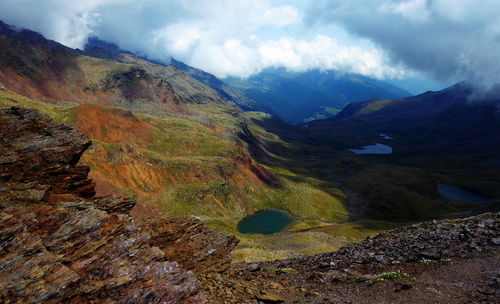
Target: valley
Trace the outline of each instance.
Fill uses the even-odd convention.
[[[410,98],[424,104],[412,117],[402,117],[412,113],[401,99],[354,103],[342,110],[335,119],[314,120],[306,124],[292,125],[273,115],[255,110],[255,100],[234,89],[230,89],[200,71],[180,64],[161,65],[130,54],[95,48],[85,51],[70,49],[30,31],[15,31],[2,23],[0,34],[2,53],[0,60],[0,107],[5,108],[16,106],[35,109],[87,135],[93,144],[82,157],[81,163],[90,167],[90,176],[95,182],[98,196],[117,194],[139,201],[131,212],[136,219],[145,220],[167,216],[196,216],[212,229],[231,233],[241,241],[232,254],[236,262],[270,260],[299,257],[338,250],[342,246],[409,223],[445,217],[461,217],[498,208],[499,186],[498,151],[492,148],[496,142],[483,148],[487,153],[478,152],[480,145],[473,143],[450,147],[463,129],[451,130],[440,124],[439,116],[447,115],[447,108],[440,112],[433,105],[437,95],[450,93],[436,92]],[[238,232],[238,224],[245,217],[266,209],[284,210],[294,219],[283,231],[270,235],[250,234]],[[486,206],[459,200],[447,200],[438,193],[437,184],[454,185],[486,197],[492,202]],[[392,153],[354,153],[347,150],[375,144],[379,147],[390,147]],[[469,128],[468,132],[483,143],[498,136]],[[480,106],[475,117],[470,113],[471,125],[489,111]],[[307,117],[286,117],[288,121],[303,120],[325,105],[319,104],[315,111],[304,113]],[[320,72],[313,72],[302,81],[307,83],[323,76]],[[386,86],[391,93],[387,97],[402,97],[405,93]],[[387,112],[393,104],[404,104],[395,114]],[[419,122],[406,129],[400,126],[409,119]],[[494,130],[499,120],[490,120],[489,130]],[[275,73],[288,79],[301,76]],[[266,112],[271,104],[265,104],[259,109]],[[347,103],[343,98],[338,105],[339,109]],[[450,109],[455,106],[449,97]],[[449,142],[439,140],[448,137]]]
[[[137,206],[137,201],[117,196],[96,197],[95,182],[88,177],[90,169],[78,162],[91,143],[86,136],[67,126],[51,122],[51,118],[35,110],[13,107],[0,112],[0,178],[2,182],[0,206],[0,226],[2,233],[0,300],[4,302],[30,300],[47,303],[73,302],[78,303],[107,303],[114,301],[151,303],[159,301],[189,303],[314,303],[355,301],[360,303],[393,301],[415,303],[429,300],[447,303],[468,299],[494,303],[498,295],[498,274],[494,271],[498,266],[499,214],[487,213],[463,219],[434,220],[396,229],[343,246],[340,250],[314,256],[254,263],[232,263],[230,252],[239,242],[234,236],[209,229],[198,219],[191,217],[138,217],[131,214]],[[283,245],[287,239],[274,239],[273,245]]]
[[[254,106],[250,106],[249,109],[264,111],[279,117],[288,123],[301,124],[316,120],[330,118],[336,115],[349,103],[357,102],[380,98],[390,99],[411,96],[409,92],[383,81],[360,75],[343,73],[329,70],[312,69],[307,71],[291,71],[281,68],[269,68],[245,79],[231,77],[223,80],[231,86],[239,90],[249,97],[254,100]]]

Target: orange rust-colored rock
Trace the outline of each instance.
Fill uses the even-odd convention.
[[[87,135],[89,138],[111,143],[115,142],[126,143],[130,143],[139,141],[143,142],[147,142],[150,134],[151,128],[147,123],[138,119],[132,112],[116,108],[107,109],[97,105],[85,104],[77,107],[76,121],[75,128],[79,131]]]
[[[267,185],[276,185],[279,181],[277,177],[266,169],[258,164],[249,156],[247,152],[242,145],[238,145],[237,150],[238,148],[238,154],[234,159],[238,166],[240,173],[246,176],[251,176],[255,180]]]
[[[131,188],[138,195],[143,198],[148,198],[155,194],[159,194],[164,193],[166,182],[172,178],[167,174],[164,168],[150,165],[149,160],[139,151],[132,146],[126,145],[122,145],[114,151],[107,151],[103,148],[90,153],[85,154],[83,158],[87,164],[94,168],[99,168],[91,175],[99,182],[104,182],[104,185],[97,187],[108,187],[108,191],[123,191]]]

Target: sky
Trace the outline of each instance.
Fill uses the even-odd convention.
[[[500,88],[497,80],[500,72],[500,0],[262,0],[0,0],[0,19],[9,24],[38,31],[48,38],[74,48],[82,48],[91,35],[152,59],[167,61],[172,57],[222,78],[230,76],[247,77],[269,67],[284,67],[297,72],[315,68],[361,74],[379,79],[420,81],[422,87],[435,87],[464,79],[486,91]]]

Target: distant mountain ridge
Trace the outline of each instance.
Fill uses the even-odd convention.
[[[500,136],[497,132],[500,128],[500,97],[486,100],[476,100],[471,97],[474,92],[471,86],[463,82],[440,91],[431,91],[415,96],[401,99],[387,100],[382,99],[350,104],[331,121],[340,123],[352,121],[362,122],[398,134],[401,141],[410,140],[421,142],[421,144],[412,148],[415,154],[422,149],[438,152],[442,152],[496,154],[500,153]],[[497,161],[500,166],[500,156],[491,156],[498,159]]]
[[[410,96],[410,93],[386,82],[359,75],[342,73],[335,71],[329,71],[311,70],[303,72],[291,72],[281,68],[271,68],[245,79],[230,77],[222,80],[209,73],[172,58],[170,62],[159,62],[147,58],[143,58],[149,61],[166,66],[171,65],[214,90],[226,99],[234,103],[246,111],[260,111],[275,115],[288,122],[295,123],[302,123],[313,120],[332,117],[349,103],[378,98],[397,98]],[[101,58],[115,60],[124,60],[116,57],[125,54],[137,56],[132,53],[121,49],[113,43],[103,41],[96,37],[91,37],[85,47],[86,53]]]
[[[270,111],[255,101],[249,98],[239,91],[234,89],[213,75],[202,70],[190,66],[180,61],[171,58],[170,62],[162,62],[148,58],[142,58],[148,61],[159,65],[168,66],[170,65],[182,71],[186,74],[214,90],[227,100],[233,102],[244,110],[260,111],[269,112]],[[122,61],[127,61],[124,55],[130,55],[141,58],[133,53],[125,50],[120,49],[117,45],[101,40],[96,37],[90,37],[84,48],[86,53],[99,58]]]
[[[120,53],[99,48],[86,51],[70,48],[51,40],[46,39],[38,33],[26,29],[18,30],[4,23],[0,23],[0,47],[2,51],[0,57],[0,81],[7,89],[28,97],[51,102],[96,103],[118,106],[145,113],[194,113],[187,104],[215,103],[226,104],[228,100],[215,91],[171,65],[164,66],[145,60],[130,53]]]
[[[343,73],[336,71],[324,71],[317,69],[300,72],[289,71],[283,68],[269,68],[257,74],[245,79],[231,77],[223,80],[227,83],[271,110],[276,115],[288,122],[297,123],[302,123],[312,120],[330,117],[350,103],[380,98],[386,98],[391,99],[411,96],[411,93],[382,81],[360,75]]]

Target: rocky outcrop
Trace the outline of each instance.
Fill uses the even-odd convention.
[[[136,202],[115,196],[100,198],[94,197],[94,183],[87,177],[89,168],[77,165],[82,153],[90,146],[90,142],[82,135],[68,127],[51,123],[48,117],[35,111],[17,108],[0,111],[0,204],[0,302],[5,303],[90,303],[203,303],[207,301],[193,272],[187,270],[176,262],[197,271],[205,267],[209,269],[224,269],[229,262],[228,254],[236,242],[224,234],[212,232],[194,220],[171,219],[155,220],[153,227],[162,227],[156,230],[140,228],[128,214]]]
[[[1,112],[0,157],[0,179],[2,183],[2,195],[27,201],[55,200],[79,197],[89,198],[95,195],[94,183],[87,178],[89,168],[77,165],[82,154],[91,145],[90,141],[72,129],[63,125],[51,124],[48,117],[37,112],[18,108],[12,108]]]
[[[89,302],[102,303],[154,303],[158,302],[175,303],[179,302],[192,303],[204,302],[204,296],[199,291],[197,281],[193,273],[184,270],[175,262],[167,261],[162,251],[149,245],[149,236],[139,230],[128,216],[121,214],[111,215],[103,211],[92,208],[76,211],[66,208],[57,208],[41,204],[8,209],[0,213],[2,253],[0,255],[0,302],[16,302],[26,299],[30,302],[59,303],[85,303]]]
[[[186,269],[195,271],[196,273],[217,272],[222,272],[230,266],[231,262],[231,250],[237,245],[239,241],[236,237],[223,233],[214,231],[204,226],[202,222],[195,218],[192,217],[188,218],[173,218],[142,221],[138,224],[151,235],[151,244],[163,250],[166,256],[170,259],[176,261]]]

